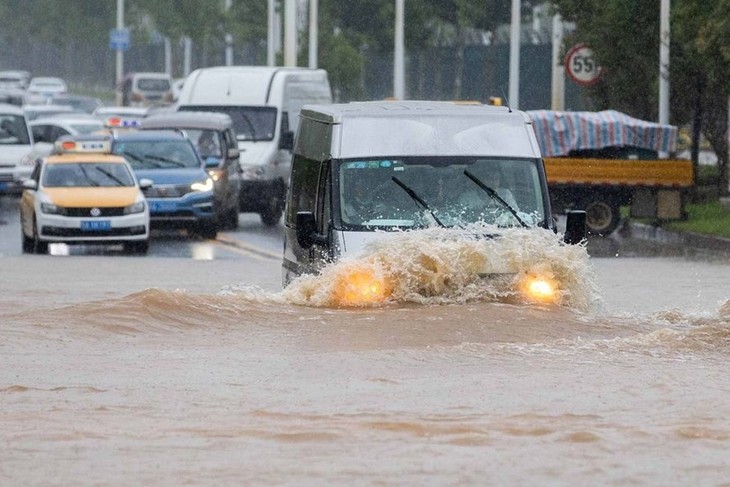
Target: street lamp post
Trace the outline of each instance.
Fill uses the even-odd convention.
[[[117,106],[121,106],[123,102],[122,90],[122,86],[124,63],[124,55],[122,49],[116,49],[116,76],[115,99]],[[120,31],[124,28],[124,0],[117,0],[116,25],[117,30]]]
[[[510,50],[509,81],[509,98],[508,102],[509,106],[515,109],[519,109],[519,75],[520,53],[521,11],[521,0],[512,0],[511,21]]]

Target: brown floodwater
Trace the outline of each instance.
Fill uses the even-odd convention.
[[[562,246],[556,239],[517,231],[507,239],[487,241],[396,234],[357,259],[332,265],[321,276],[301,279],[284,290],[259,285],[253,274],[213,292],[185,291],[170,287],[142,287],[136,291],[54,302],[27,289],[6,298],[13,306],[0,308],[0,485],[692,485],[730,485],[730,318],[729,263],[672,259],[590,259],[584,249]],[[549,277],[560,287],[552,303],[536,303],[521,296],[519,280],[534,273]],[[355,273],[376,280],[363,295],[351,289]]]

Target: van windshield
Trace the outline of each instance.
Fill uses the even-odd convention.
[[[504,227],[545,225],[546,212],[537,159],[524,159],[469,157],[397,157],[393,158],[350,159],[338,161],[337,179],[340,220],[344,228],[361,229],[398,227],[419,227],[439,225],[451,227],[480,223],[491,224]]]
[[[0,145],[26,145],[30,144],[30,138],[27,127],[26,122],[24,117],[19,115],[4,114],[0,114]]]
[[[277,110],[275,107],[258,106],[232,106],[184,105],[179,107],[179,111],[209,111],[228,114],[232,120],[233,126],[238,141],[272,141],[275,133]]]

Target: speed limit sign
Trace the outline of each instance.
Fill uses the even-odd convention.
[[[597,65],[592,49],[584,44],[578,44],[569,50],[564,60],[564,66],[569,77],[576,83],[580,85],[587,86],[595,84],[601,77],[603,73],[602,68]]]

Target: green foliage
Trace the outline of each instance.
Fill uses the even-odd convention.
[[[687,205],[688,219],[685,221],[678,221],[666,223],[663,227],[669,230],[697,233],[702,234],[730,238],[730,209],[719,201],[715,201],[710,203],[701,204]]]

